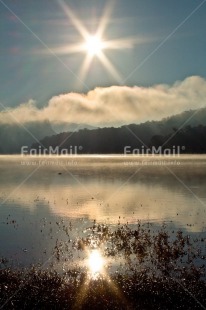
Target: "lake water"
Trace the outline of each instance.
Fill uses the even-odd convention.
[[[159,227],[165,222],[171,230],[181,229],[186,233],[200,236],[205,235],[206,227],[206,156],[185,156],[180,157],[108,156],[44,157],[0,156],[0,257],[7,257],[13,264],[26,265],[32,263],[42,263],[47,262],[56,243],[67,238],[73,238],[84,231],[86,227],[91,226],[94,220],[111,225],[115,225],[119,222],[134,225],[140,220],[146,223],[153,223],[154,227]]]

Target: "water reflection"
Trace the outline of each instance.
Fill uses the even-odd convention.
[[[205,216],[206,196],[205,188],[206,184],[206,158],[202,156],[197,158],[191,157],[181,157],[180,165],[170,168],[173,174],[164,166],[143,166],[137,169],[133,167],[124,165],[125,159],[121,157],[87,157],[78,159],[77,165],[70,167],[66,166],[60,167],[58,165],[42,166],[32,174],[30,178],[26,179],[36,168],[31,166],[21,165],[22,158],[0,159],[0,200],[3,204],[0,212],[5,212],[5,206],[12,202],[12,211],[17,205],[31,212],[38,210],[44,206],[48,206],[54,215],[72,218],[87,218],[93,220],[116,222],[119,217],[123,220],[131,223],[139,219],[146,221],[175,221],[180,225],[194,231],[201,231],[204,225],[203,220]],[[138,159],[140,164],[142,159]],[[137,158],[132,160],[136,162]]]
[[[57,238],[67,240],[70,234],[75,235],[74,229],[65,235],[61,235],[59,227],[56,223],[64,221],[64,233],[70,226],[70,222],[75,223],[81,232],[94,220],[108,224],[122,222],[135,223],[139,220],[146,222],[150,221],[159,225],[164,221],[170,223],[171,228],[180,227],[187,231],[200,232],[206,230],[205,226],[206,194],[206,156],[184,156],[179,159],[180,165],[169,167],[170,171],[164,166],[141,165],[142,158],[129,158],[135,163],[139,161],[139,165],[125,165],[125,158],[120,156],[112,157],[81,157],[74,159],[78,164],[67,166],[68,159],[61,159],[65,165],[42,165],[38,167],[31,165],[21,165],[22,158],[17,156],[10,157],[0,157],[0,242],[2,252],[17,259],[23,255],[25,261],[30,262],[35,258],[43,261],[49,254],[54,247]],[[31,159],[26,157],[25,162],[29,163]],[[58,161],[60,158],[53,158],[52,161]],[[49,159],[41,159],[43,163]],[[39,247],[39,256],[36,250]]]
[[[91,275],[92,280],[93,279],[96,279],[103,274],[104,263],[105,263],[103,258],[99,250],[93,250],[89,253],[88,262],[89,271]]]

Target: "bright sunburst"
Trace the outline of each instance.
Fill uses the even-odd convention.
[[[96,35],[91,36],[90,35],[86,41],[85,47],[89,55],[93,56],[97,56],[100,55],[101,50],[102,52],[103,46],[103,42],[102,42],[100,37]]]
[[[88,266],[91,273],[92,277],[95,277],[99,275],[103,272],[104,262],[103,258],[98,250],[93,250],[89,255],[88,262]]]
[[[89,69],[89,67],[94,57],[97,57],[110,74],[114,77],[116,81],[121,82],[122,81],[121,76],[118,71],[107,57],[103,51],[103,50],[114,49],[112,50],[132,48],[137,42],[137,38],[125,38],[107,41],[102,39],[107,26],[109,22],[113,6],[112,2],[106,6],[105,11],[103,15],[100,19],[96,30],[95,35],[90,33],[83,24],[81,20],[77,17],[67,4],[62,0],[58,0],[58,1],[65,13],[73,24],[78,32],[82,35],[83,41],[75,44],[69,45],[65,45],[61,48],[53,49],[54,52],[58,54],[66,54],[83,52],[84,54],[86,51],[86,56],[81,67],[79,74],[80,79],[83,80]]]

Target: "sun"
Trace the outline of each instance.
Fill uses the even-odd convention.
[[[101,38],[96,35],[90,35],[87,39],[85,45],[85,46],[87,53],[91,56],[96,56],[100,55],[101,52],[103,48],[103,43],[101,39]]]
[[[106,55],[105,51],[110,50],[119,50],[131,48],[136,44],[139,43],[139,38],[122,38],[110,40],[106,39],[108,35],[105,35],[106,28],[110,22],[113,9],[114,9],[114,1],[109,1],[105,8],[104,12],[97,25],[94,33],[90,33],[79,18],[75,14],[64,0],[58,0],[58,1],[64,12],[68,16],[69,20],[80,34],[83,39],[83,41],[75,43],[69,45],[67,44],[63,46],[52,50],[53,54],[66,54],[81,53],[86,54],[80,69],[78,76],[79,81],[83,82],[88,72],[93,59],[97,58],[117,82],[121,84],[123,80],[123,78],[112,62]]]

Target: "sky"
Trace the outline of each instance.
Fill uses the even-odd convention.
[[[205,55],[206,49],[206,1],[196,0],[175,0],[171,1],[159,0],[124,0],[108,1],[80,0],[76,1],[50,0],[24,0],[18,1],[10,0],[0,1],[0,122],[5,122],[5,115],[4,108],[9,109],[24,122],[34,119],[39,120],[49,115],[49,121],[68,121],[79,122],[87,120],[91,124],[109,124],[110,114],[106,115],[107,111],[111,111],[120,117],[119,123],[126,122],[138,122],[150,119],[157,119],[185,109],[198,108],[204,106],[206,67]],[[82,70],[87,54],[85,50],[69,52],[71,47],[86,42],[79,28],[86,30],[89,34],[94,35],[103,21],[106,21],[102,34],[102,41],[111,43],[112,48],[105,48],[102,52],[107,65],[98,56],[93,57],[83,75]]]

